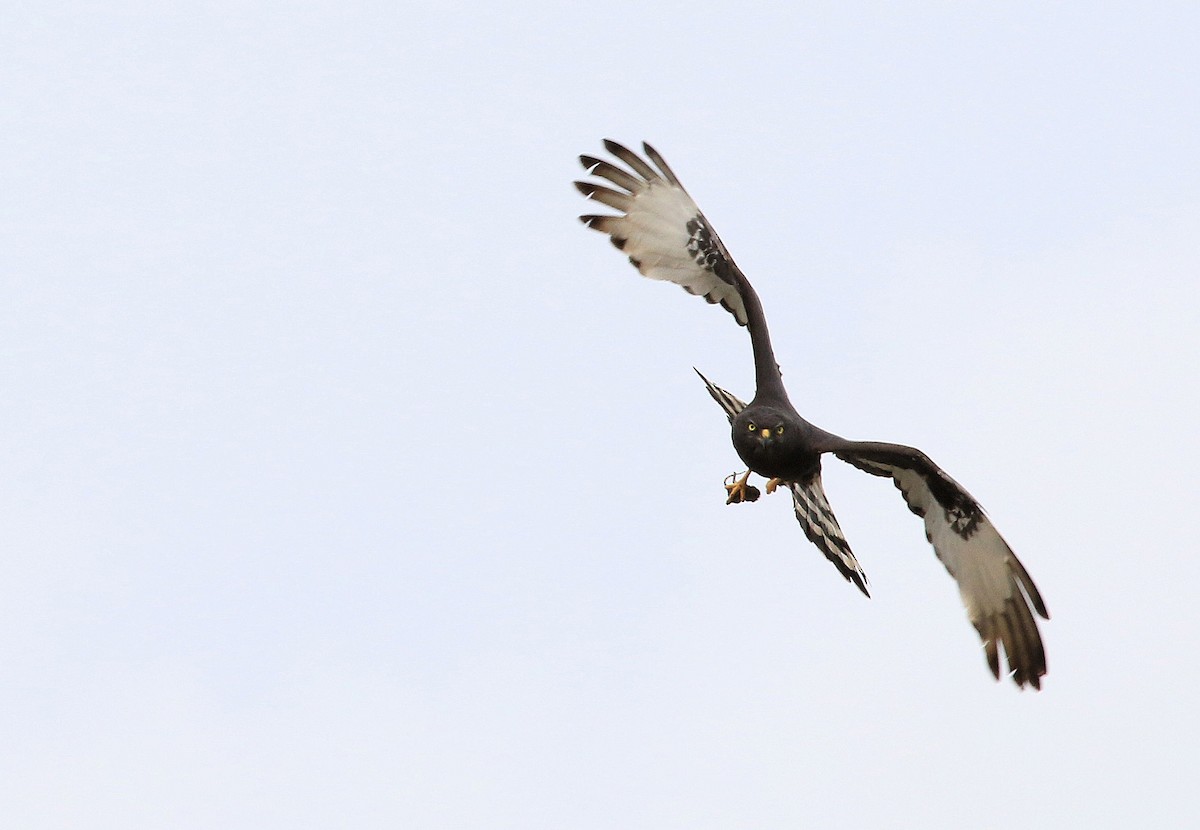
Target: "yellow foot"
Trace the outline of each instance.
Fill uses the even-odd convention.
[[[773,493],[779,486],[787,486],[787,482],[779,478],[771,478],[766,484],[765,490],[768,495]]]
[[[746,482],[751,472],[749,470],[739,479],[736,473],[732,474],[726,478],[724,486],[728,494],[726,504],[733,504],[756,501],[761,494],[758,488]]]

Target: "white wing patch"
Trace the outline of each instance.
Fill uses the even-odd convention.
[[[605,141],[606,149],[631,168],[627,170],[591,156],[580,156],[581,162],[591,175],[606,180],[606,184],[578,181],[574,184],[583,195],[622,212],[615,215],[587,215],[579,217],[590,227],[608,234],[615,245],[629,256],[631,262],[645,277],[673,282],[689,292],[726,307],[741,325],[747,324],[746,311],[737,287],[738,270],[728,252],[699,209],[662,158],[646,143],[642,147],[659,170],[617,142]]]

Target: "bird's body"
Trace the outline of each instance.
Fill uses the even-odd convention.
[[[1032,612],[1048,619],[1045,605],[1031,578],[985,515],[976,500],[919,450],[898,444],[851,441],[817,427],[800,416],[788,398],[776,360],[759,297],[698,208],[661,156],[648,145],[642,145],[651,163],[616,142],[605,141],[606,149],[628,166],[628,170],[590,156],[579,157],[586,170],[607,183],[575,182],[584,195],[622,212],[616,215],[589,215],[580,217],[588,226],[607,234],[644,276],[673,282],[726,308],[749,331],[755,363],[756,394],[748,405],[702,377],[708,391],[729,417],[733,447],[748,469],[770,480],[768,493],[781,483],[792,492],[795,513],[805,533],[845,577],[867,594],[866,578],[837,523],[821,484],[821,455],[830,454],[866,472],[891,478],[913,512],[924,519],[927,538],[958,585],[969,617],[983,640],[989,667],[999,677],[999,649],[1002,645],[1015,683],[1037,687],[1046,671],[1045,651]],[[758,490],[746,484],[747,475],[727,487],[730,502],[754,501]]]
[[[790,481],[807,479],[820,470],[820,454],[826,450],[826,434],[801,418],[793,411],[775,404],[757,404],[753,403],[737,415],[731,423],[731,439],[737,453],[750,470],[766,478]]]

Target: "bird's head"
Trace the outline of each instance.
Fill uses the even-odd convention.
[[[794,421],[783,412],[773,408],[755,407],[738,414],[733,420],[732,435],[734,445],[742,459],[753,469],[770,475],[782,461],[793,456],[794,449],[802,444],[800,431]]]

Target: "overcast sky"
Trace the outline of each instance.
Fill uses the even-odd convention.
[[[1195,819],[1197,724],[1197,369],[1200,364],[1200,13],[1193,4],[806,3],[753,13],[723,2],[578,4],[214,3],[27,3],[0,16],[0,825],[24,828],[539,828],[1186,827]],[[760,291],[793,401],[811,422],[848,437],[919,445],[978,497],[1037,581],[1054,617],[1042,626],[1050,667],[1040,694],[993,681],[954,587],[891,484],[829,460],[825,489],[874,589],[867,601],[803,537],[784,494],[726,508],[721,479],[738,468],[725,421],[691,368],[747,399],[754,392],[749,340],[724,312],[639,275],[576,215],[594,210],[569,185],[603,138],[656,144]]]

